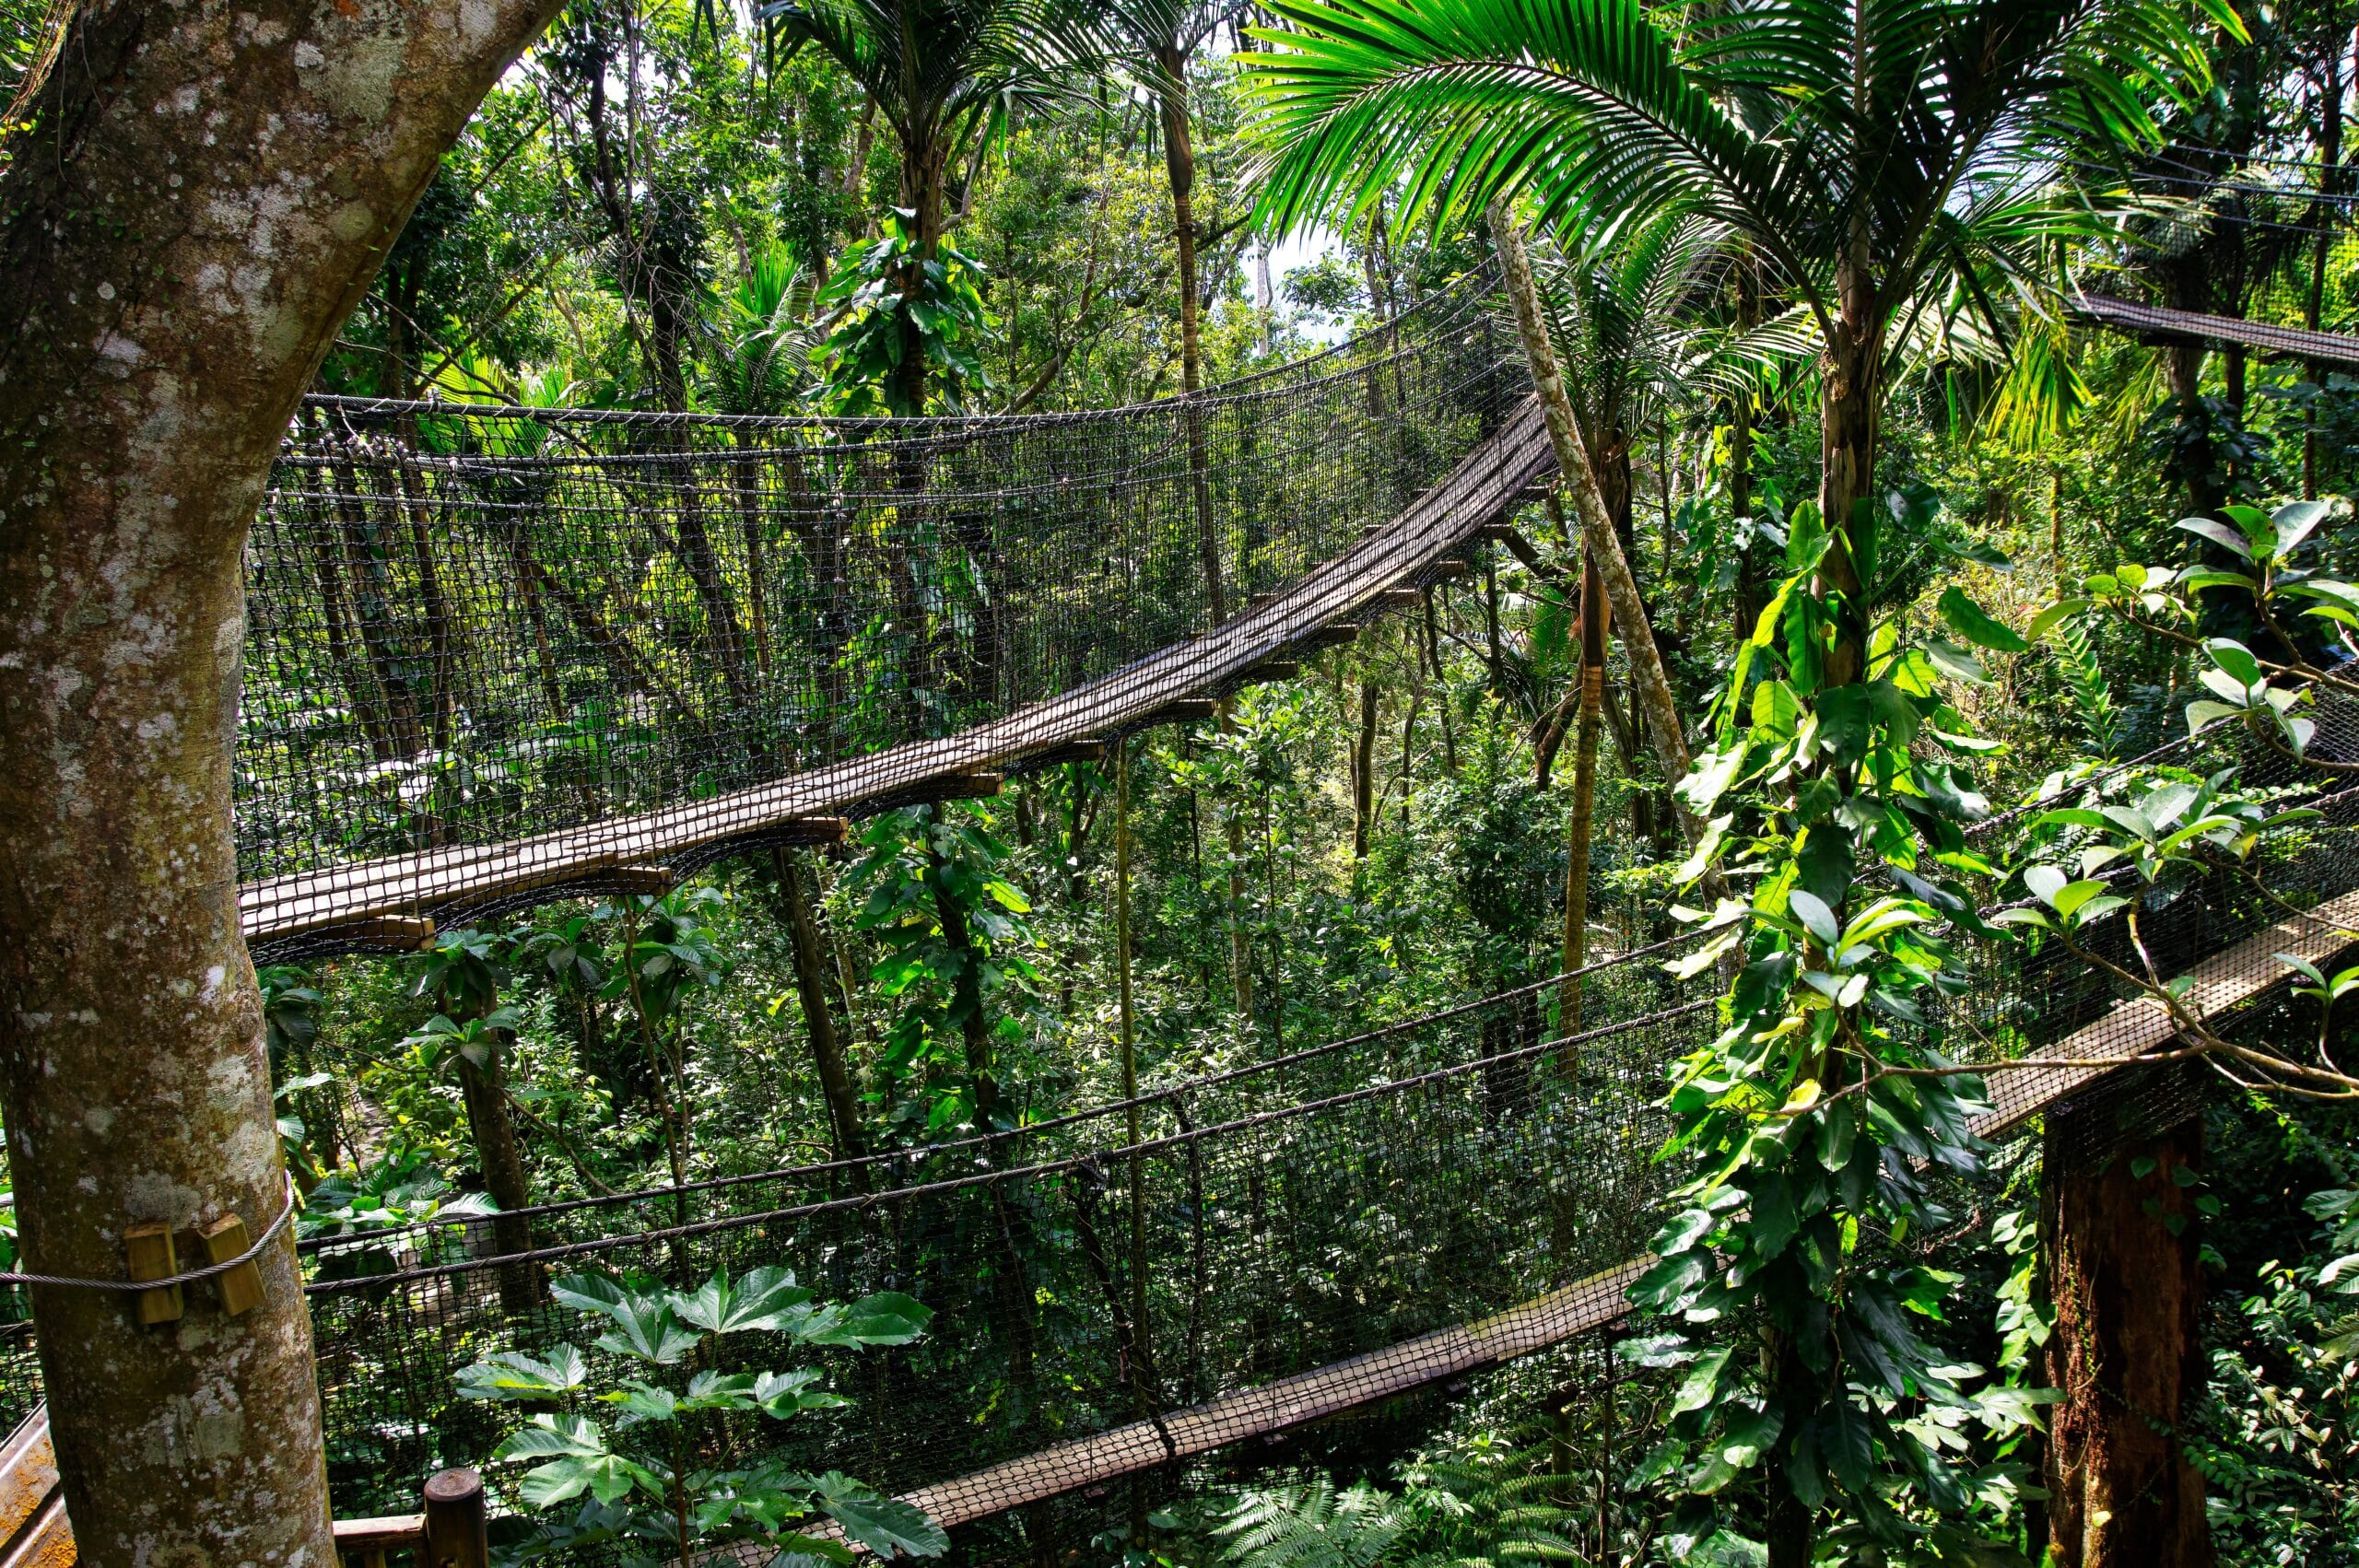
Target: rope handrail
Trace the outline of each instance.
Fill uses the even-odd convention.
[[[1235,398],[1273,380],[1298,380],[1306,369],[1366,352],[1368,341],[1396,337],[1404,330],[1446,326],[1486,309],[1496,276],[1487,262],[1409,308],[1400,319],[1301,357],[1219,382],[1194,394],[1174,393],[1143,402],[1101,408],[1004,414],[912,415],[805,415],[581,407],[554,408],[529,404],[478,403],[442,398],[400,399],[316,393],[305,399],[309,405],[361,415],[442,415],[651,427],[710,427],[722,429],[787,429],[817,427],[851,432],[905,430],[915,439],[933,439],[939,430],[970,430],[982,434],[1209,408]],[[1313,379],[1312,383],[1366,374],[1364,364]],[[1397,350],[1371,363],[1387,366],[1403,356]]]
[[[1569,981],[1602,976],[1690,944],[1708,932],[1696,926],[1662,940],[1568,971],[1276,1057],[1186,1079],[1055,1117],[962,1139],[837,1160],[809,1163],[690,1182],[519,1207],[499,1212],[526,1219],[644,1203],[769,1183],[810,1182],[852,1172],[916,1164],[997,1146],[1194,1094],[1287,1068],[1551,990]],[[356,1245],[381,1246],[389,1239],[450,1226],[479,1216],[470,1214],[452,1219],[426,1218],[349,1235],[311,1236],[298,1243],[307,1254]]]
[[[1175,1149],[1364,1102],[1395,1096],[1475,1073],[1531,1061],[1557,1050],[1609,1039],[1717,1007],[1718,997],[1707,997],[1651,1013],[1411,1076],[1142,1141],[1018,1166],[977,1172],[900,1188],[840,1198],[512,1253],[487,1255],[346,1279],[307,1282],[306,1293],[316,1295],[380,1290],[387,1285],[600,1254],[626,1247],[755,1228],[790,1219],[864,1211],[939,1195],[1076,1170]]]

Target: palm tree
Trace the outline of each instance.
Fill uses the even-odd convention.
[[[1633,443],[1646,427],[1667,416],[1679,396],[1695,391],[1749,399],[1765,371],[1807,354],[1815,344],[1806,314],[1796,310],[1762,325],[1742,322],[1733,330],[1711,319],[1705,309],[1722,292],[1721,275],[1741,262],[1726,225],[1674,209],[1647,220],[1615,245],[1536,265],[1548,331],[1598,494],[1626,561],[1633,550]],[[1575,779],[1568,839],[1564,966],[1573,972],[1585,961],[1586,905],[1609,603],[1595,551],[1583,550],[1579,609],[1580,655],[1574,685],[1536,730],[1537,765],[1542,784],[1568,724],[1576,717]],[[1567,981],[1560,997],[1561,1028],[1579,1029],[1579,982]],[[1643,633],[1625,625],[1625,638]]]
[[[1748,241],[1772,283],[1808,308],[1820,329],[1821,508],[1837,535],[1819,579],[1846,630],[1828,665],[1838,685],[1860,674],[1862,573],[1873,577],[1872,513],[1868,510],[1891,350],[1910,312],[1953,278],[1988,300],[1992,280],[2034,287],[2013,259],[2020,247],[2077,219],[2070,207],[2042,198],[2041,186],[2068,149],[2154,142],[2150,99],[2187,97],[2209,76],[2197,10],[2225,33],[2243,35],[2227,0],[1747,0],[1667,9],[1616,0],[1268,0],[1283,27],[1260,35],[1274,48],[1249,58],[1248,82],[1269,146],[1265,208],[1278,222],[1405,194],[1405,219],[1469,216],[1501,196],[1520,196],[1576,250],[1645,216],[1680,209],[1711,216]]]
[[[898,205],[909,213],[916,243],[898,280],[904,299],[917,301],[949,227],[952,170],[976,155],[989,128],[1025,108],[1058,108],[1085,101],[1088,76],[1109,52],[1098,24],[1104,7],[1088,0],[773,0],[760,8],[769,43],[792,53],[810,45],[828,55],[865,90],[899,149]],[[898,404],[922,413],[927,373],[921,329],[914,313],[902,311]]]

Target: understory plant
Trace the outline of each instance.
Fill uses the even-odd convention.
[[[576,1505],[522,1547],[522,1561],[614,1542],[632,1564],[693,1566],[710,1549],[747,1540],[777,1552],[774,1563],[851,1562],[854,1545],[881,1558],[941,1556],[947,1536],[920,1510],[832,1469],[816,1474],[769,1457],[734,1465],[728,1460],[762,1449],[758,1435],[740,1429],[849,1403],[823,1388],[817,1368],[722,1373],[719,1340],[751,1331],[782,1335],[800,1347],[905,1345],[921,1335],[933,1312],[907,1295],[882,1292],[850,1305],[822,1305],[786,1270],[764,1266],[732,1279],[720,1270],[694,1291],[674,1291],[645,1278],[584,1272],[557,1280],[550,1289],[557,1302],[605,1321],[589,1350],[564,1344],[544,1359],[519,1351],[490,1355],[458,1374],[458,1393],[468,1398],[541,1407],[493,1453],[494,1462],[528,1465],[517,1486],[522,1503],[541,1513]]]
[[[1979,1083],[1949,1052],[1938,1000],[1970,985],[1950,933],[1989,933],[1963,879],[1993,870],[1963,830],[1988,812],[1966,766],[1993,750],[1943,696],[1942,679],[1981,680],[1978,649],[2017,652],[2029,645],[1952,586],[1938,599],[1943,635],[1905,636],[1899,614],[1872,617],[1878,582],[1873,534],[1856,525],[1847,544],[1870,587],[1857,603],[1825,586],[1818,568],[1833,543],[1813,507],[1794,511],[1784,579],[1762,612],[1714,715],[1714,743],[1680,788],[1709,830],[1683,872],[1693,883],[1716,852],[1752,895],[1712,913],[1722,929],[1678,967],[1692,975],[1726,959],[1738,965],[1718,1036],[1674,1065],[1668,1104],[1675,1130],[1664,1152],[1688,1166],[1674,1214],[1652,1243],[1657,1260],[1629,1293],[1663,1330],[1625,1342],[1625,1358],[1684,1370],[1666,1435],[1637,1472],[1680,1496],[1663,1538],[1675,1555],[1767,1550],[1772,1564],[1802,1564],[1820,1544],[1899,1562],[1984,1548],[1966,1515],[2003,1518],[2017,1498],[2017,1469],[1978,1439],[2005,1440],[2031,1422],[2044,1393],[2008,1387],[1936,1345],[1957,1277],[1908,1258],[1915,1239],[1953,1224],[1933,1183],[1979,1173],[1982,1151],[1969,1120],[1984,1103]],[[1837,682],[1837,627],[1867,628],[1860,678]]]
[[[2239,1303],[2240,1332],[2212,1351],[2207,1417],[2190,1449],[2211,1496],[2212,1526],[2223,1561],[2330,1568],[2359,1563],[2359,1193],[2345,1186],[2313,1192],[2302,1206],[2318,1228],[2300,1257],[2261,1264],[2253,1291]],[[2318,1145],[2330,1166],[2342,1164],[2331,1147]]]
[[[968,388],[988,389],[992,381],[979,350],[991,321],[982,290],[988,274],[976,261],[945,243],[927,256],[918,240],[916,213],[896,208],[880,220],[881,237],[854,244],[833,271],[816,303],[822,310],[840,314],[841,322],[826,343],[825,391],[845,414],[913,415],[929,411],[908,403],[902,367],[912,347],[942,373],[936,389],[944,410],[957,412]]]
[[[861,902],[855,923],[884,949],[870,976],[879,994],[898,1007],[877,1068],[892,1096],[888,1117],[897,1133],[927,1141],[963,1125],[988,1129],[1012,1121],[1004,1085],[1006,1059],[1026,1042],[1040,984],[1029,899],[1009,878],[1009,851],[975,815],[922,806],[879,815],[863,837],[867,852],[847,879]]]

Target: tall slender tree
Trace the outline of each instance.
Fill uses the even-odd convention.
[[[909,213],[914,244],[898,280],[904,300],[920,301],[953,220],[953,181],[989,129],[1027,108],[1053,110],[1084,101],[1092,73],[1110,53],[1100,8],[1086,0],[776,0],[760,10],[771,46],[790,52],[814,46],[832,59],[860,85],[898,151],[898,205]],[[903,310],[897,404],[913,412],[923,411],[929,369],[919,315]]]

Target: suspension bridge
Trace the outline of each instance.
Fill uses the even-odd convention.
[[[604,890],[646,891],[734,853],[839,837],[846,819],[902,803],[989,793],[999,778],[1180,718],[1390,614],[1423,614],[1554,468],[1520,359],[1478,277],[1330,355],[1212,395],[1097,415],[864,424],[314,399],[291,434],[251,543],[247,686],[237,755],[241,911],[258,958],[413,948],[443,924]],[[429,1469],[490,1450],[497,1414],[454,1396],[455,1370],[493,1351],[546,1349],[580,1332],[546,1297],[550,1276],[588,1266],[682,1278],[775,1262],[833,1298],[898,1289],[935,1309],[928,1339],[831,1369],[852,1406],[789,1431],[791,1460],[852,1470],[956,1526],[988,1522],[1293,1433],[1348,1445],[1340,1417],[1594,1339],[1620,1319],[1661,1198],[1660,1071],[1712,1026],[1712,991],[1640,949],[1583,971],[1583,1030],[1558,1033],[1555,978],[986,1138],[520,1211],[533,1247],[499,1253],[482,1223],[432,1223],[303,1242],[338,1512],[384,1513]],[[2359,872],[2340,845],[2359,807],[2323,780],[2218,731],[2182,743],[2172,761],[2237,766],[2314,798],[2326,826],[2255,885],[2214,878],[2148,915],[2144,940],[2209,1016],[2256,1015],[2279,994],[2282,953],[2329,960],[2359,921]],[[2112,1071],[2174,1036],[2163,1012],[2051,949],[1989,951],[1956,1021],[1997,1053],[2072,1064],[1992,1074],[1987,1137],[2065,1108],[2085,1127],[2179,1115],[2193,1090],[2185,1071]],[[0,1537],[56,1539],[37,1419],[0,1463]],[[0,1422],[32,1409],[37,1383],[19,1335]]]

